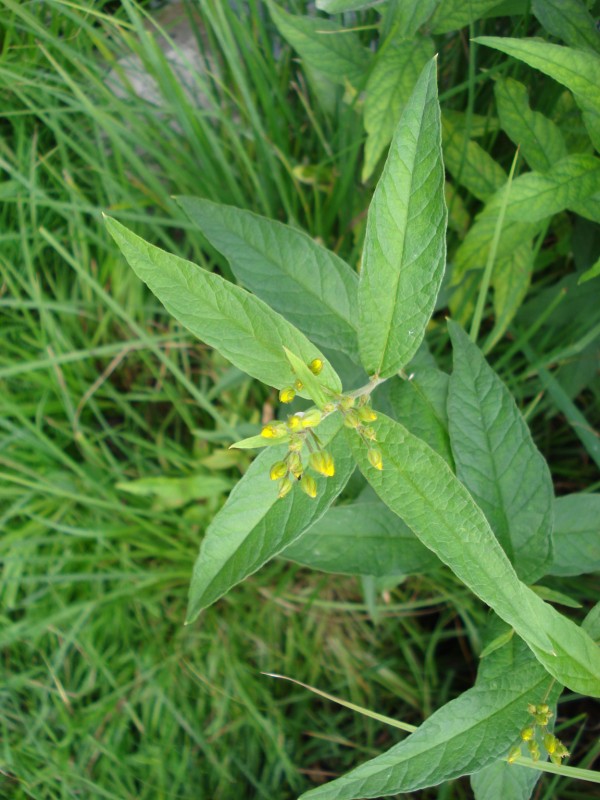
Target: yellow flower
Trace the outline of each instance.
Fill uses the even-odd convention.
[[[280,402],[285,403],[291,403],[293,400],[296,394],[295,390],[291,387],[287,387],[280,390],[279,394],[279,398]]]
[[[333,457],[326,451],[322,450],[311,454],[309,460],[310,466],[317,472],[327,477],[332,477],[335,473],[335,467]]]
[[[370,463],[373,467],[379,470],[383,470],[383,464],[381,451],[375,448],[370,448],[367,455]]]
[[[310,370],[315,376],[320,374],[323,368],[323,360],[316,358],[311,361],[308,366]]]
[[[278,461],[273,464],[270,469],[270,479],[274,481],[279,479],[286,475],[288,471],[288,465],[283,461]]]

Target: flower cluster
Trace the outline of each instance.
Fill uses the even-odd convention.
[[[325,477],[332,477],[335,473],[334,458],[323,446],[315,430],[325,417],[335,412],[341,412],[346,426],[356,431],[368,447],[368,459],[373,468],[383,470],[382,454],[376,446],[376,432],[370,425],[378,416],[368,403],[368,394],[357,398],[352,395],[335,395],[323,386],[326,400],[331,396],[331,400],[323,404],[321,409],[315,408],[289,415],[286,422],[278,421],[265,425],[260,433],[262,438],[288,444],[288,452],[284,459],[273,464],[270,469],[270,480],[279,481],[278,497],[282,498],[289,494],[296,482],[311,499],[317,496],[317,483],[308,470]],[[297,377],[293,384],[280,390],[279,397],[281,403],[291,403],[297,392],[304,388],[304,383]],[[321,359],[314,359],[307,366],[311,374],[318,377],[324,367]],[[311,377],[304,367],[307,382]]]
[[[548,704],[528,704],[528,711],[532,717],[531,721],[520,733],[520,743],[512,748],[508,756],[508,762],[513,763],[522,753],[522,745],[525,744],[532,760],[537,761],[541,755],[540,742],[553,764],[561,765],[562,759],[569,756],[569,752],[559,739],[548,730],[547,726],[553,714]]]

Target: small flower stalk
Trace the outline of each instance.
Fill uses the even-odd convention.
[[[316,358],[306,364],[286,350],[291,369],[290,384],[280,389],[278,398],[283,405],[294,401],[296,394],[306,388],[318,407],[289,414],[286,422],[275,421],[264,426],[260,436],[276,445],[286,440],[289,450],[284,459],[276,462],[270,467],[269,476],[272,481],[278,481],[278,498],[285,498],[297,483],[302,492],[312,499],[316,498],[319,490],[319,479],[334,477],[336,469],[333,456],[322,444],[315,430],[328,415],[337,412],[342,413],[344,425],[355,432],[366,444],[368,462],[377,470],[383,470],[383,460],[381,452],[376,445],[377,438],[375,429],[371,425],[377,418],[377,414],[369,404],[369,395],[361,392],[346,395],[333,393],[330,389],[315,382],[315,378],[323,372],[324,360]]]
[[[553,763],[558,765],[562,764],[562,759],[569,756],[568,750],[556,736],[546,729],[554,713],[546,703],[541,704],[528,704],[527,709],[532,718],[526,726],[520,731],[520,743],[512,747],[507,758],[508,763],[514,763],[522,754],[522,745],[526,746],[527,755],[534,761],[538,761],[542,756],[542,748]]]

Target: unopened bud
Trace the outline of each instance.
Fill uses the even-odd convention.
[[[515,745],[510,749],[507,759],[508,763],[514,763],[515,760],[521,756],[521,750],[520,745]]]
[[[371,427],[367,426],[362,429],[362,435],[367,439],[371,441],[376,441],[376,433],[374,429]]]
[[[543,738],[543,743],[545,748],[549,755],[553,754],[557,750],[557,746],[561,743],[559,741],[552,733],[546,733]]]
[[[369,422],[375,421],[377,419],[377,415],[375,411],[369,406],[362,406],[358,411],[359,416],[362,421]]]
[[[349,409],[353,407],[355,403],[355,398],[350,396],[343,395],[339,401],[339,405],[341,409],[345,410]]]
[[[322,419],[322,415],[320,411],[316,409],[312,409],[305,413],[301,418],[301,424],[302,428],[309,428],[318,426]]]
[[[279,398],[280,402],[285,403],[291,403],[296,395],[296,391],[291,387],[287,387],[280,390],[279,394]]]
[[[289,442],[288,447],[289,451],[293,453],[297,453],[301,451],[303,446],[303,441],[300,436],[292,435]]]
[[[285,433],[285,426],[280,423],[271,423],[263,427],[261,431],[261,437],[268,439],[277,438],[283,436]]]
[[[323,368],[323,362],[321,359],[317,358],[312,360],[308,366],[311,372],[316,376],[320,374]]]
[[[281,482],[279,487],[278,498],[283,498],[292,490],[293,486],[292,481],[288,478],[284,478]]]
[[[317,472],[327,477],[332,477],[335,473],[334,461],[331,455],[326,451],[318,451],[310,455],[309,462],[311,467]]]
[[[361,424],[361,420],[358,412],[354,409],[350,409],[345,412],[344,418],[344,425],[350,428],[358,428]]]
[[[271,466],[269,474],[270,475],[270,479],[274,481],[279,479],[286,475],[288,471],[288,465],[283,461],[278,461]]]
[[[288,416],[287,423],[287,428],[291,431],[295,431],[299,430],[302,426],[300,417],[296,415]]]
[[[381,451],[375,448],[369,449],[367,454],[369,462],[374,468],[379,470],[383,470],[383,463]]]
[[[336,407],[334,403],[329,402],[324,405],[322,411],[326,414],[332,413],[335,409]]]
[[[530,740],[527,744],[531,759],[536,762],[540,757],[540,751],[539,746],[535,740]]]
[[[522,741],[529,741],[533,739],[534,735],[534,728],[530,726],[523,728],[520,734]]]
[[[300,379],[296,379],[294,382],[294,387],[295,385],[296,390],[301,391],[304,387],[304,385]]]
[[[291,452],[288,458],[288,466],[294,477],[298,478],[302,475],[303,471],[303,467],[301,459],[298,452]]]
[[[528,713],[533,715],[534,714],[536,713],[536,706],[533,704],[529,703],[527,706]]]
[[[311,498],[315,498],[317,494],[317,486],[316,482],[312,476],[305,474],[302,478],[300,484],[302,490]]]

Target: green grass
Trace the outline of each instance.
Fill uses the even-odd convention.
[[[300,689],[261,675],[261,671],[281,673],[414,725],[471,684],[476,669],[477,633],[485,612],[446,572],[434,581],[414,578],[391,589],[374,625],[359,582],[275,562],[206,612],[197,625],[183,628],[187,588],[201,535],[226,493],[179,507],[126,494],[116,484],[154,476],[175,477],[215,473],[234,481],[249,462],[226,447],[269,411],[275,399],[189,337],[144,290],[103,231],[102,212],[108,212],[157,244],[206,266],[227,270],[184,220],[171,194],[195,194],[234,204],[299,225],[357,264],[365,212],[372,189],[358,183],[363,133],[355,107],[342,103],[329,118],[317,106],[288,47],[274,50],[274,31],[260,0],[249,0],[249,23],[218,0],[199,2],[208,71],[194,77],[209,106],[201,107],[186,95],[162,53],[144,7],[127,0],[113,16],[114,4],[51,0],[42,4],[0,0],[3,21],[0,62],[0,485],[0,796],[10,798],[289,798],[389,746],[402,736]],[[594,309],[549,318],[527,338],[545,289],[570,269],[570,257],[550,242],[529,299],[494,358],[525,409],[538,394],[543,370],[568,377],[568,394],[592,425],[598,421],[598,388],[589,378],[594,341],[586,342]],[[582,445],[550,389],[530,409],[530,420],[564,492],[598,480],[592,460],[582,463]],[[491,89],[464,57],[462,39],[448,39],[443,80],[452,107],[491,114]],[[135,53],[160,83],[162,111],[131,94],[118,99],[107,87],[106,74],[125,53]],[[545,777],[538,798],[584,798],[586,791],[569,781]],[[555,584],[591,602],[599,596],[591,583],[564,580]],[[469,798],[467,780],[418,796]],[[486,143],[510,166],[512,148],[492,133]],[[589,766],[598,749],[584,745],[577,754],[580,765]],[[567,712],[587,742],[582,708]],[[431,337],[444,359],[446,339],[440,328]],[[569,288],[584,305],[591,292]],[[306,179],[312,167],[321,175],[318,183]],[[487,53],[491,69],[501,59]]]

